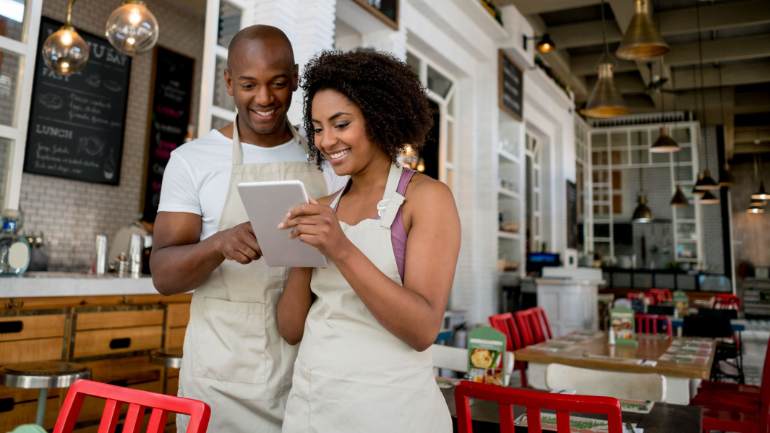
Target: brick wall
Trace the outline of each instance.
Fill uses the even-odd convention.
[[[48,246],[51,270],[64,270],[81,271],[89,268],[92,260],[95,234],[103,232],[111,236],[118,228],[132,222],[141,210],[147,127],[147,112],[151,90],[151,75],[152,59],[149,53],[133,58],[127,108],[120,185],[109,186],[23,173],[20,205],[25,215],[25,232],[44,232]],[[148,4],[160,24],[160,35],[158,44],[194,58],[197,62],[193,83],[193,102],[191,122],[197,125],[198,87],[202,55],[204,19],[202,10],[199,16],[192,15],[188,9],[181,9],[169,0],[153,0]],[[76,3],[73,14],[73,26],[95,34],[103,34],[105,21],[111,12],[120,4],[121,0],[82,0]],[[63,21],[67,2],[56,0],[45,0],[42,15]]]

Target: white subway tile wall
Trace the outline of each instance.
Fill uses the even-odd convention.
[[[94,253],[95,235],[103,232],[111,236],[119,228],[132,222],[142,210],[143,180],[147,134],[147,113],[151,91],[152,55],[148,53],[133,57],[126,118],[120,183],[117,187],[23,173],[20,205],[25,214],[25,232],[43,232],[48,246],[50,270],[84,271],[90,268]],[[181,1],[154,0],[148,4],[160,24],[159,45],[189,56],[195,59],[191,124],[197,124],[198,99],[203,41],[204,11],[196,11]],[[98,35],[103,35],[105,21],[111,12],[120,4],[121,0],[80,0],[74,7],[73,26]],[[45,0],[43,8],[43,15],[59,20],[64,20],[66,1]]]

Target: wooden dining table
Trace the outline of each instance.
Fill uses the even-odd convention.
[[[700,433],[702,428],[702,409],[697,406],[689,406],[665,403],[655,403],[650,412],[645,414],[630,412],[622,412],[622,419],[624,423],[632,423],[638,428],[642,428],[645,433]],[[479,400],[472,400],[471,407],[471,417],[473,421],[473,433],[500,432],[498,405],[494,402]],[[454,421],[456,432],[456,409],[454,397],[454,387],[445,387],[441,389]],[[514,419],[525,412],[525,408],[520,406],[514,406]],[[524,432],[527,428],[517,427],[515,430]],[[592,417],[587,414],[572,414],[583,417]]]
[[[669,337],[665,335],[636,335],[637,345],[609,344],[607,334],[603,332],[578,332],[515,351],[515,360],[528,362],[528,378],[530,386],[540,389],[547,389],[545,381],[545,372],[549,364],[561,364],[591,369],[635,373],[656,373],[665,376],[667,389],[665,401],[671,403],[688,404],[700,381],[709,378],[717,343],[712,339],[696,338]]]

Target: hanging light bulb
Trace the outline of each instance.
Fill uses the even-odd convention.
[[[141,0],[124,0],[123,4],[114,10],[107,20],[105,34],[113,47],[125,54],[132,56],[152,49],[156,43],[159,35],[158,21]]]
[[[706,190],[700,198],[698,203],[705,205],[719,204],[719,198],[714,195],[713,195],[711,191]]]
[[[661,56],[669,52],[670,48],[661,36],[651,18],[649,13],[648,4],[648,0],[634,0],[635,12],[625,32],[621,43],[615,54],[620,58],[628,60],[643,60]]]
[[[47,66],[57,74],[63,76],[68,76],[83,69],[87,63],[89,57],[90,49],[88,45],[71,24],[72,9],[76,0],[69,0],[67,6],[67,12],[65,24],[55,32],[48,36],[43,45],[42,50],[42,55]]]
[[[671,207],[684,207],[689,206],[689,202],[687,198],[679,185],[677,185],[675,193],[670,202]]]
[[[680,148],[677,142],[669,135],[666,126],[661,126],[659,136],[650,148],[650,152],[657,153],[669,153],[678,152]]]

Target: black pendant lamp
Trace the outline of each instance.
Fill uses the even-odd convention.
[[[764,205],[760,205],[758,204],[752,203],[747,210],[747,213],[752,214],[763,214],[765,213],[765,209]]]
[[[677,185],[675,193],[670,202],[671,207],[685,207],[689,206],[689,202],[687,198],[679,185]]]
[[[658,153],[670,153],[677,152],[681,149],[678,144],[669,134],[666,126],[661,126],[658,138],[656,140],[652,145],[649,152]]]
[[[619,91],[618,91],[614,82],[613,64],[609,52],[606,38],[604,8],[604,1],[602,0],[601,6],[602,24],[602,32],[604,44],[604,53],[597,67],[598,78],[588,99],[586,106],[581,112],[585,116],[593,118],[611,118],[627,114],[628,110]]]
[[[699,201],[700,204],[707,205],[719,204],[719,198],[715,196],[712,192],[707,190],[704,193],[700,198]]]
[[[751,195],[751,199],[754,200],[760,200],[765,201],[770,200],[770,194],[767,193],[764,185],[763,181],[760,181],[760,183],[759,190]]]
[[[703,176],[700,183],[699,188],[700,190],[709,191],[714,191],[720,189],[720,185],[711,175],[710,171],[707,167],[703,172]],[[705,152],[708,152],[707,148]]]
[[[632,223],[650,223],[653,219],[653,215],[651,210],[647,204],[648,203],[646,194],[643,193],[644,187],[643,169],[640,164],[639,171],[639,193],[637,199],[637,205],[632,215]]]

